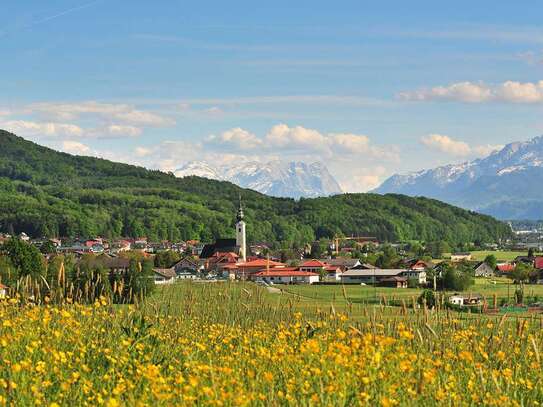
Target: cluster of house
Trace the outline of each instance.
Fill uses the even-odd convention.
[[[116,254],[132,250],[137,250],[142,252],[151,254],[167,250],[183,253],[190,253],[194,255],[198,255],[204,245],[195,240],[172,242],[165,240],[157,242],[151,241],[147,237],[135,238],[112,239],[110,240],[100,237],[96,237],[91,239],[60,239],[52,238],[32,239],[24,232],[16,236],[21,240],[39,247],[48,242],[52,244],[55,249],[58,253],[71,253],[77,255],[90,254]],[[12,237],[8,234],[0,234],[0,244]]]
[[[385,286],[403,288],[407,287],[409,280],[413,280],[417,285],[423,285],[427,283],[426,271],[428,263],[418,260],[405,261],[400,269],[381,269],[375,266],[363,263],[356,259],[346,258],[324,259],[314,259],[306,260],[295,266],[267,258],[249,257],[244,261],[235,251],[215,251],[208,257],[204,256],[197,260],[188,256],[167,269],[155,269],[157,283],[163,284],[180,279],[197,279],[204,275],[210,278],[217,278],[235,280],[245,280],[270,284],[303,284],[326,283],[361,284],[374,284]]]

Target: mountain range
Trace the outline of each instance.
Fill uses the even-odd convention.
[[[342,189],[323,163],[317,162],[309,164],[302,162],[287,162],[277,160],[264,163],[254,161],[245,163],[217,166],[201,161],[189,162],[174,172],[177,177],[184,177],[193,175],[211,179],[231,182],[241,187],[250,189],[275,197],[305,198],[334,195],[342,193]]]
[[[402,175],[393,175],[374,191],[381,194],[394,193],[435,198],[458,206],[494,216],[500,219],[543,219],[543,139],[543,135],[527,141],[510,143],[500,150],[494,152],[487,157],[459,164],[453,164]]]
[[[243,189],[229,182],[212,180],[194,176],[178,178],[171,174],[92,157],[76,156],[56,151],[31,142],[0,129],[0,232],[17,233],[24,232],[33,237],[148,237],[151,241],[168,240],[174,241],[193,239],[208,243],[217,237],[233,237],[235,218],[240,195],[243,202],[249,242],[267,242],[285,247],[300,247],[317,239],[339,236],[374,236],[383,241],[417,240],[426,241],[444,240],[453,245],[469,242],[491,242],[511,236],[511,231],[507,225],[490,217],[461,209],[432,199],[407,197],[402,195],[348,194],[298,200],[271,197],[249,189]]]

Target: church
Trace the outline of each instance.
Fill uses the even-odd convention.
[[[224,253],[231,252],[235,253],[239,256],[239,260],[243,262],[247,260],[246,224],[244,220],[244,214],[241,199],[240,197],[239,207],[236,218],[236,222],[235,226],[236,230],[236,238],[232,239],[228,238],[224,239],[218,239],[212,244],[205,245],[199,258],[206,259],[211,257],[218,253]]]

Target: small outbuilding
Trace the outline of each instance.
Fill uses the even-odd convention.
[[[404,277],[389,277],[391,278],[386,278],[381,280],[379,284],[379,285],[384,287],[403,288],[407,288],[408,286],[408,279]]]

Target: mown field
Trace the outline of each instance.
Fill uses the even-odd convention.
[[[409,302],[420,295],[422,289],[403,289],[355,285],[277,285],[277,287],[287,292],[305,299],[314,304],[328,305],[333,302],[337,304],[349,303],[366,305],[380,303],[384,299],[388,301],[404,300]],[[475,283],[465,294],[471,293],[484,296],[490,304],[495,294],[498,300],[513,300],[514,293],[517,286],[509,279],[501,277],[494,278],[476,278]],[[525,285],[525,296],[527,300],[543,301],[543,285]],[[445,296],[455,292],[445,292]]]
[[[514,260],[518,256],[526,256],[528,251],[504,251],[500,250],[496,251],[484,250],[479,251],[472,251],[471,253],[473,261],[483,261],[489,255],[494,255],[498,261],[510,261]],[[451,255],[450,253],[445,253],[443,256],[444,259],[450,259]],[[543,254],[539,253],[536,255],[543,255]]]
[[[139,306],[112,306],[105,299],[93,305],[29,306],[12,301],[0,304],[0,357],[3,367],[0,371],[0,405],[165,405],[263,405],[415,406],[458,405],[532,406],[543,400],[541,357],[543,350],[543,323],[540,314],[525,318],[487,317],[449,312],[354,303],[344,296],[342,301],[319,301],[290,294],[277,294],[252,284],[230,283],[205,284],[183,283],[159,289],[158,293]]]

